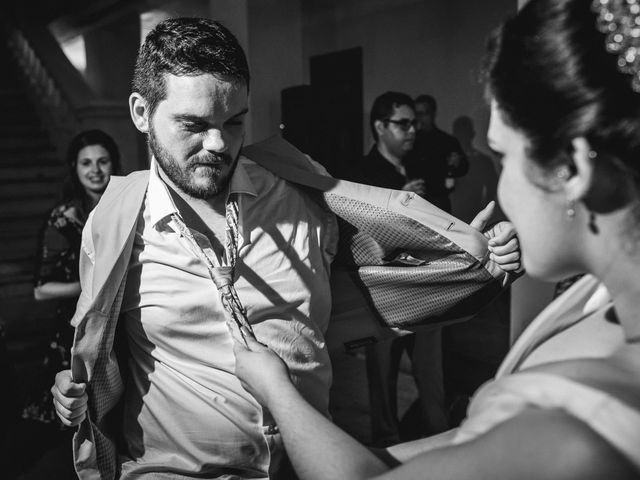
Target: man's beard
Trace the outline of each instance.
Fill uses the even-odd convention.
[[[160,144],[152,126],[148,136],[148,143],[152,153],[161,168],[167,176],[181,191],[194,198],[206,200],[211,198],[220,193],[228,182],[237,158],[233,159],[227,154],[218,154],[209,152],[190,157],[181,165],[170,152]],[[204,183],[196,183],[193,179],[196,170],[202,163],[213,164],[208,167],[211,173]],[[224,177],[222,169],[223,164],[232,167]]]

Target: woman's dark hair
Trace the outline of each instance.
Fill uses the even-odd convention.
[[[631,89],[631,76],[620,72],[617,66],[617,55],[607,52],[605,35],[599,31],[596,24],[597,16],[591,8],[592,2],[585,0],[530,0],[517,15],[503,24],[490,38],[487,62],[488,93],[496,102],[505,122],[525,135],[529,141],[528,155],[541,167],[550,169],[562,164],[571,165],[571,141],[578,137],[585,137],[598,155],[594,163],[596,180],[585,199],[586,207],[598,213],[610,212],[623,206],[637,196],[640,174],[640,94]]]
[[[184,76],[210,73],[218,78],[228,78],[243,81],[248,89],[250,82],[249,66],[244,51],[234,35],[220,23],[208,18],[171,18],[158,24],[147,36],[138,53],[132,85],[133,91],[138,93],[147,101],[150,117],[154,113],[157,106],[166,96],[165,74]]]
[[[85,193],[83,188],[80,183],[76,170],[79,152],[85,147],[93,145],[99,145],[105,148],[110,156],[112,167],[112,175],[116,175],[120,173],[120,153],[116,143],[111,136],[101,130],[95,129],[82,132],[75,136],[70,143],[67,152],[67,163],[69,170],[69,180],[65,188],[64,194],[65,200],[76,199],[84,199]]]

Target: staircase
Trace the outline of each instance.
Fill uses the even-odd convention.
[[[33,273],[35,262],[38,232],[48,212],[54,205],[60,194],[66,167],[44,128],[28,95],[27,84],[21,77],[12,57],[4,42],[0,47],[0,63],[3,67],[3,73],[0,77],[0,297],[0,325],[5,329],[8,353],[17,370],[18,378],[24,379],[32,368],[37,368],[42,350],[50,338],[53,327],[54,305],[49,302],[36,302],[33,298]]]

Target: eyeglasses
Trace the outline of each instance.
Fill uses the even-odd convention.
[[[392,123],[396,125],[404,131],[409,131],[412,126],[415,130],[417,128],[418,122],[416,119],[409,119],[406,118],[397,120],[390,119],[386,119],[382,122],[388,123]]]

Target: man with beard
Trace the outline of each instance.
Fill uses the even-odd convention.
[[[232,336],[241,339],[245,328],[283,357],[300,392],[319,411],[327,414],[331,367],[324,339],[331,307],[329,276],[337,238],[337,219],[313,197],[241,154],[248,108],[249,73],[245,55],[234,36],[215,21],[194,18],[165,20],[149,33],[138,55],[130,100],[131,116],[136,127],[147,135],[153,157],[150,170],[115,179],[92,214],[83,233],[81,260],[82,294],[72,322],[76,329],[71,370],[58,373],[53,391],[58,415],[66,425],[80,425],[74,440],[74,457],[80,478],[276,478],[283,451],[279,432],[271,417],[241,385],[235,374]]]
[[[146,134],[153,157],[149,172],[132,174],[115,188],[91,217],[84,232],[81,266],[86,281],[73,323],[76,328],[72,379],[87,382],[97,402],[88,406],[88,418],[78,417],[67,423],[82,424],[74,442],[76,467],[81,478],[98,471],[102,478],[266,478],[276,470],[283,453],[279,434],[268,413],[243,389],[234,374],[231,330],[248,317],[256,335],[286,357],[300,390],[321,411],[327,413],[331,367],[323,336],[330,314],[329,267],[333,257],[337,232],[335,218],[296,188],[241,155],[248,106],[249,72],[245,55],[234,36],[217,22],[203,19],[173,19],[160,23],[147,37],[138,56],[130,99],[131,116],[137,128]],[[59,374],[54,392],[59,409],[73,410],[86,401],[85,383],[72,383],[68,370]],[[123,351],[119,363],[89,340],[109,334],[103,325],[118,322],[118,336],[126,337],[128,348]],[[131,199],[136,181],[149,182],[143,199]],[[127,229],[122,218],[139,203],[143,205]],[[121,396],[122,420],[113,416]],[[116,244],[132,249],[130,254],[117,252]],[[122,376],[111,376],[109,372],[120,367]],[[75,397],[72,404],[60,394]]]

